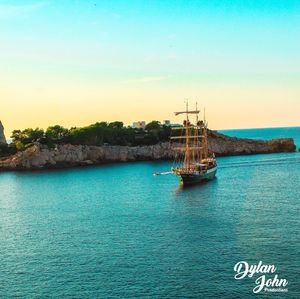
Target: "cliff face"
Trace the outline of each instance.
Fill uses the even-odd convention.
[[[139,161],[146,160],[151,160],[172,159],[175,154],[170,143],[167,142],[149,146],[139,146],[135,147],[121,146],[95,146],[73,145],[67,144],[63,145],[59,145],[54,149],[49,149],[45,146],[37,144],[4,160],[0,161],[0,170],[9,169],[30,169],[53,168],[69,167],[73,166],[101,164],[111,162]],[[291,152],[295,151],[295,147],[293,139],[275,139],[268,141],[232,138],[209,130],[209,148],[218,156],[248,154],[285,152]]]
[[[293,152],[297,149],[292,138],[281,138],[269,140],[261,140],[247,139],[231,137],[221,134],[215,131],[208,131],[209,143],[209,148],[218,156],[236,155],[251,154],[268,153],[287,152]]]
[[[7,143],[4,133],[4,128],[1,121],[0,122],[0,144],[7,144]]]

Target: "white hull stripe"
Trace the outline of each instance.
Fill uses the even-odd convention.
[[[217,166],[211,169],[208,169],[206,173],[207,174],[211,173],[217,170]]]

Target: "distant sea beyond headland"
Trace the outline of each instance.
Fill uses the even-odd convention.
[[[276,138],[293,138],[295,143],[298,149],[300,146],[300,128],[299,126],[297,127],[284,127],[262,128],[252,128],[240,129],[236,129],[216,130],[221,133],[232,137],[245,138],[255,139],[262,140],[268,140]]]

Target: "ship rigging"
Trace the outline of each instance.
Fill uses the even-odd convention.
[[[197,183],[213,179],[215,177],[217,170],[217,164],[214,153],[211,152],[208,148],[208,137],[207,128],[208,124],[205,118],[205,109],[203,120],[199,120],[200,109],[198,111],[197,102],[195,110],[189,110],[188,102],[186,102],[186,110],[184,111],[175,112],[176,116],[181,115],[185,115],[185,118],[183,122],[183,126],[171,128],[174,133],[170,138],[175,152],[175,160],[170,172],[160,173],[163,174],[173,174],[180,177],[181,183],[185,185],[186,184]],[[195,115],[195,123],[193,124],[190,120],[190,115]],[[155,174],[159,176],[159,173]]]

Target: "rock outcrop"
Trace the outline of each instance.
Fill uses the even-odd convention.
[[[261,140],[231,137],[218,133],[219,132],[208,130],[209,148],[218,156],[242,155],[253,154],[259,154],[285,152],[293,152],[297,149],[292,138],[278,138],[270,140]]]
[[[4,133],[4,128],[1,121],[0,122],[0,145],[3,144],[7,144],[7,143]]]
[[[128,146],[97,146],[75,145],[66,144],[62,145],[57,145],[54,149],[50,149],[46,146],[38,143],[27,149],[5,159],[0,162],[0,170],[23,170],[71,167],[73,166],[94,165],[112,162],[141,161],[146,160],[168,160],[173,158],[175,154],[172,143],[166,142],[154,145],[130,147]],[[286,152],[291,152],[295,151],[295,147],[293,139],[286,138],[284,139],[275,139],[267,141],[259,140],[233,138],[213,131],[209,131],[209,148],[218,156],[265,153]]]

